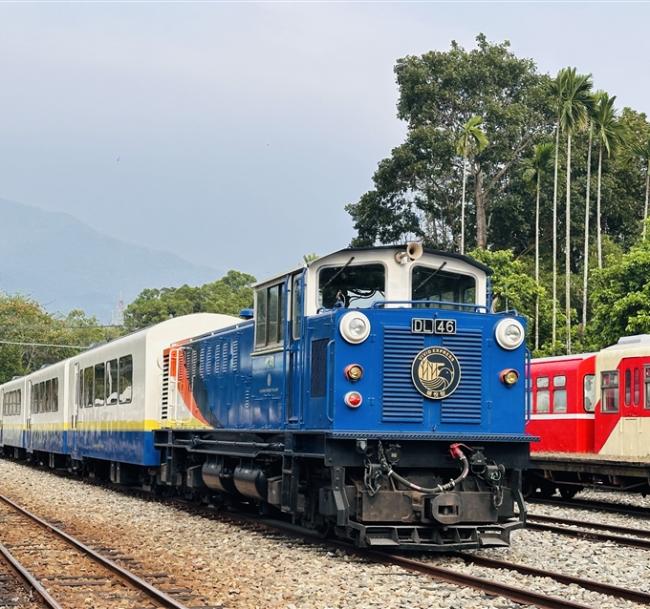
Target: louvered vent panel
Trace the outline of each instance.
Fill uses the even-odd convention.
[[[222,344],[221,367],[221,372],[223,373],[227,372],[228,368],[228,363],[229,341],[224,340]]]
[[[205,378],[206,369],[206,350],[205,345],[202,345],[199,352],[199,375],[201,378]]]
[[[233,372],[239,372],[239,344],[237,338],[233,338],[231,345],[231,354],[232,358],[231,363],[231,368]]]
[[[221,347],[219,342],[215,343],[214,358],[214,373],[219,375],[221,368]]]
[[[411,379],[411,365],[418,352],[424,348],[424,335],[412,334],[410,328],[398,327],[384,327],[384,365],[382,411],[382,421],[389,422],[411,422],[415,423],[423,421],[423,396],[416,391]]]
[[[213,373],[212,363],[213,365],[213,352],[212,343],[207,346],[205,357],[205,375],[209,375]]]
[[[169,409],[169,353],[165,353],[163,357],[163,374],[161,398],[161,419],[164,420],[168,419]]]
[[[481,424],[482,388],[482,354],[483,338],[481,330],[459,330],[457,335],[443,337],[442,344],[456,355],[459,361],[461,369],[461,380],[458,388],[451,396],[441,401],[441,422],[446,423]]]

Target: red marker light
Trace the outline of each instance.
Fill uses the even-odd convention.
[[[351,408],[358,408],[362,404],[363,400],[362,396],[359,392],[351,391],[345,394],[344,401],[347,406]]]

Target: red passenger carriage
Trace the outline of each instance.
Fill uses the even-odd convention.
[[[531,469],[528,473],[528,486],[531,491],[537,489],[546,496],[559,489],[563,496],[571,496],[583,486],[592,485],[603,487],[648,492],[650,477],[650,335],[624,337],[617,344],[596,353],[534,359],[531,366],[531,412],[526,431],[540,438],[540,442],[531,445]]]

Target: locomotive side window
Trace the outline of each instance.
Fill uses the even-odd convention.
[[[594,412],[595,408],[596,397],[595,392],[595,375],[585,375],[583,381],[583,407],[586,412]]]
[[[349,266],[352,259],[345,265],[320,269],[318,284],[319,307],[323,307],[328,309],[336,307],[369,308],[378,302],[382,302],[385,298],[385,267],[381,264],[369,264],[353,266]]]
[[[536,413],[548,413],[550,410],[550,402],[549,381],[549,377],[538,377],[536,380]]]
[[[411,299],[416,300],[427,300],[452,303],[465,303],[472,304],[476,302],[476,283],[473,277],[457,273],[445,271],[441,269],[422,266],[414,266],[412,273],[412,284]],[[432,304],[421,303],[415,306],[419,308],[437,306]]]
[[[650,365],[646,365],[644,368],[645,393],[645,403],[644,405],[646,409],[650,409]]]
[[[301,308],[302,298],[301,289],[302,291],[301,275],[293,275],[292,282],[292,318],[291,316],[292,324],[292,336],[295,341],[301,337],[301,329],[302,313]]]
[[[272,286],[258,289],[256,293],[256,313],[255,336],[255,349],[261,349],[278,346],[283,343],[283,338],[285,315],[285,300],[283,284],[276,284]]]
[[[553,411],[559,413],[566,413],[567,409],[566,376],[560,375],[553,378],[554,391],[553,400]]]
[[[119,358],[119,380],[118,387],[119,403],[123,404],[132,402],[133,381],[133,360],[132,355],[130,355]]]
[[[607,371],[601,373],[601,379],[602,393],[601,400],[602,404],[601,408],[603,412],[618,412],[619,408],[619,375],[618,371]]]

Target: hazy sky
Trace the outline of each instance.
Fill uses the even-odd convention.
[[[650,5],[634,3],[415,3],[363,4],[53,3],[0,4],[0,196],[44,208],[68,212],[105,233],[152,247],[163,248],[222,271],[233,267],[263,277],[295,265],[306,252],[326,253],[346,245],[353,235],[352,223],[343,208],[370,188],[375,164],[403,139],[404,127],[395,117],[396,90],[393,69],[396,58],[433,49],[446,50],[453,38],[468,48],[479,31],[495,41],[509,39],[516,54],[533,58],[542,71],[554,72],[567,64],[594,75],[595,85],[617,95],[619,103],[650,113],[650,39],[647,34]]]

